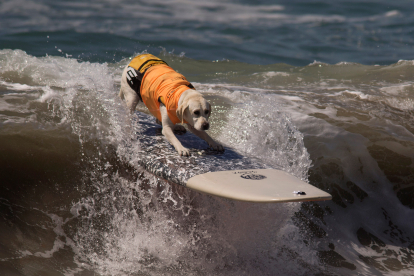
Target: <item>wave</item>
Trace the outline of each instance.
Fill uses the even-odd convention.
[[[211,132],[212,136],[243,154],[261,158],[264,162],[281,165],[284,169],[333,195],[333,202],[262,205],[224,200],[190,191],[159,179],[140,168],[135,161],[139,146],[134,137],[138,127],[117,95],[121,73],[129,58],[113,63],[93,63],[66,57],[34,57],[20,50],[0,50],[0,134],[9,164],[12,186],[20,187],[17,175],[18,160],[26,160],[26,170],[39,178],[37,192],[55,187],[63,192],[36,210],[28,208],[26,212],[42,219],[33,225],[47,242],[47,248],[33,247],[33,237],[24,237],[24,244],[0,261],[5,262],[36,256],[44,261],[60,253],[72,261],[70,266],[56,268],[62,274],[73,275],[82,271],[99,273],[103,275],[122,275],[132,272],[159,275],[173,274],[272,275],[277,271],[282,275],[330,273],[343,274],[357,272],[375,275],[380,274],[405,273],[412,269],[412,222],[406,219],[412,215],[412,184],[413,120],[409,104],[412,99],[413,61],[403,61],[387,66],[369,66],[345,62],[332,65],[316,62],[300,68],[284,64],[255,65],[226,60],[216,61],[195,60],[163,52],[161,56],[174,68],[185,75],[211,102],[215,109]],[[18,201],[11,196],[0,200],[11,211],[29,204],[23,196]],[[65,173],[48,182],[38,171],[38,166],[47,171],[54,169]],[[28,158],[27,152],[32,152],[36,158]],[[10,235],[12,241],[22,237]],[[145,107],[139,105],[139,110],[146,112]],[[29,226],[18,225],[23,231]]]

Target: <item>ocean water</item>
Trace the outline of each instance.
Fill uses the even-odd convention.
[[[0,8],[0,275],[369,275],[414,275],[414,4],[410,1],[354,1],[350,0],[290,1],[191,1],[185,0],[119,1],[2,0]],[[137,125],[118,96],[122,70],[135,55],[146,52],[160,56],[189,80],[213,105],[210,135],[243,155],[259,158],[268,165],[278,167],[333,195],[332,202],[261,204],[232,201],[197,193],[155,177],[135,163],[140,145],[136,139]],[[138,109],[146,113],[145,107],[139,104]]]

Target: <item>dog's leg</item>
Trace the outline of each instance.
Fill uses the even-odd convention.
[[[182,135],[186,133],[186,129],[183,125],[177,124],[175,126],[174,124],[174,128],[173,130],[176,135]]]
[[[187,131],[185,127],[181,125],[177,124],[173,126],[173,133],[176,135],[182,135],[186,133]],[[162,122],[157,119],[156,118],[156,122],[157,124],[162,126]]]
[[[182,135],[186,133],[186,128],[184,126],[177,124],[175,126],[174,124],[173,130],[174,134],[178,135]],[[157,124],[162,126],[162,122],[157,119],[156,118],[156,122]]]
[[[189,124],[187,124],[189,130],[200,138],[206,141],[211,148],[218,151],[223,152],[224,152],[224,147],[220,144],[216,142],[204,131],[199,131]]]
[[[120,88],[119,97],[122,99],[120,100],[124,100],[124,95],[122,87]]]
[[[190,152],[189,149],[185,148],[181,143],[176,137],[173,132],[174,126],[170,119],[169,119],[166,107],[162,104],[160,104],[160,109],[162,120],[162,133],[167,139],[174,147],[176,149],[180,156],[190,156]]]
[[[135,91],[132,92],[134,93],[124,93],[124,98],[126,102],[126,104],[130,110],[130,113],[133,114],[135,112],[137,104],[139,103],[139,99]]]

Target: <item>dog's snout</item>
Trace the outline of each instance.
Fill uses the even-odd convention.
[[[202,129],[204,130],[208,130],[209,128],[209,123],[208,122],[204,122],[202,125]]]

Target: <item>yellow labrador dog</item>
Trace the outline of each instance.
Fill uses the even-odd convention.
[[[223,146],[213,140],[205,131],[209,129],[209,124],[208,119],[211,112],[211,106],[203,97],[187,80],[184,76],[178,73],[168,66],[166,62],[150,54],[142,54],[134,58],[126,67],[123,72],[121,80],[121,87],[119,95],[121,99],[125,99],[127,105],[131,112],[134,112],[136,107],[141,99],[149,110],[162,124],[162,133],[173,146],[181,156],[190,156],[189,149],[185,148],[176,137],[172,130],[185,131],[185,128],[177,123],[186,123],[190,131],[207,142],[212,149],[223,152],[224,150]]]

